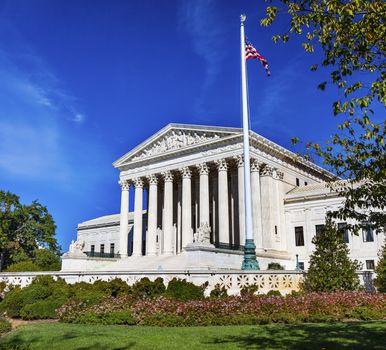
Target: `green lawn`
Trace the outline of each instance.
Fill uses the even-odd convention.
[[[192,327],[161,328],[157,327],[139,327],[78,325],[58,323],[37,324],[22,326],[0,339],[0,349],[15,349],[22,350],[26,349],[63,350],[75,349],[82,350],[91,349],[95,350],[100,349],[203,349],[289,349],[298,350],[305,349],[309,350],[320,349],[385,349],[386,343],[386,321],[369,322],[287,325],[276,324],[260,326]]]

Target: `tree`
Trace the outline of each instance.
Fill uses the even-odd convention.
[[[18,196],[9,192],[0,191],[0,270],[2,270],[11,264],[38,258],[43,254],[38,251],[44,248],[56,256],[59,256],[60,250],[55,235],[56,226],[52,217],[49,213],[46,207],[35,201],[28,205],[21,204]]]
[[[334,218],[344,219],[351,218],[356,220],[355,225],[348,225],[356,233],[363,224],[370,222],[376,230],[386,230],[386,214],[383,210],[386,206],[386,155],[385,137],[386,120],[375,115],[372,107],[377,106],[385,107],[386,101],[386,2],[382,0],[265,0],[274,5],[266,7],[266,17],[260,21],[263,26],[269,26],[274,23],[279,13],[289,17],[290,21],[288,29],[283,33],[272,36],[275,42],[287,42],[293,34],[300,35],[303,40],[302,46],[308,53],[320,52],[320,62],[311,66],[311,70],[316,71],[320,66],[329,69],[329,78],[318,85],[319,89],[324,90],[330,85],[336,86],[340,92],[337,100],[333,102],[333,114],[343,117],[338,125],[338,131],[327,141],[325,147],[315,143],[308,143],[306,147],[309,152],[306,156],[316,154],[331,171],[347,181],[330,182],[330,187],[341,194],[345,199],[342,207],[329,215]],[[299,139],[293,138],[295,144]]]
[[[380,258],[377,265],[375,269],[375,272],[377,275],[376,279],[374,280],[374,284],[378,291],[381,292],[386,292],[386,243],[385,243],[382,248],[379,254],[379,258]]]
[[[322,231],[311,240],[315,245],[315,249],[310,258],[310,265],[304,283],[304,288],[306,291],[327,292],[339,290],[354,290],[359,288],[359,279],[356,271],[360,268],[360,264],[356,260],[351,261],[348,255],[350,251],[343,239],[343,235],[332,221],[328,219]]]

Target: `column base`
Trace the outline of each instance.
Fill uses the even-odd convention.
[[[257,260],[256,259],[256,253],[255,251],[256,247],[254,243],[253,239],[246,239],[244,249],[244,258],[241,269],[244,270],[259,270],[259,264]]]

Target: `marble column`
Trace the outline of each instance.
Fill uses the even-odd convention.
[[[135,189],[134,208],[134,220],[133,243],[133,256],[142,256],[142,243],[143,221],[143,183],[142,179],[138,178],[133,181]]]
[[[121,187],[121,199],[120,222],[120,231],[119,238],[120,236],[119,247],[119,253],[122,257],[126,257],[128,254],[128,231],[129,209],[129,195],[130,183],[126,180],[121,180],[119,183]]]
[[[182,239],[181,237],[182,243],[182,248],[186,248],[186,245],[193,242],[192,221],[192,210],[191,205],[192,201],[191,188],[191,183],[192,171],[187,167],[180,169],[182,179]]]
[[[273,249],[273,241],[275,221],[275,204],[274,206],[275,198],[275,193],[274,189],[273,178],[272,178],[274,169],[264,163],[260,168],[261,195],[261,204],[262,230],[264,233],[262,240],[263,240],[263,249]]]
[[[209,215],[209,168],[206,163],[202,163],[197,166],[199,173],[199,219],[199,227],[206,224],[208,225],[210,224]]]
[[[174,243],[175,239],[174,235],[173,218],[173,175],[170,171],[162,172],[164,179],[164,210],[163,233],[164,238],[163,243],[164,247],[163,251],[165,255],[173,255],[174,249]]]
[[[253,224],[254,238],[257,249],[262,249],[262,239],[263,231],[262,233],[261,212],[261,201],[260,178],[260,163],[255,159],[251,159],[251,179],[252,187],[251,185],[252,197]]]
[[[244,246],[245,242],[245,213],[244,190],[244,156],[240,155],[236,157],[236,158],[238,169],[238,194],[239,224],[239,244]]]
[[[228,167],[224,158],[220,160],[216,161],[218,172],[218,212],[219,218],[219,242],[229,244],[229,218],[228,195]]]
[[[146,239],[147,242],[146,247],[147,255],[156,255],[157,249],[156,245],[157,225],[158,213],[157,209],[158,205],[158,180],[155,174],[148,176],[149,187],[148,212],[148,227]]]

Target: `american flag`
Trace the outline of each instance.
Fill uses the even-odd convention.
[[[245,58],[246,60],[251,59],[259,59],[263,66],[266,71],[267,75],[270,76],[271,74],[268,67],[268,63],[266,59],[262,56],[260,54],[246,38],[245,45]]]

